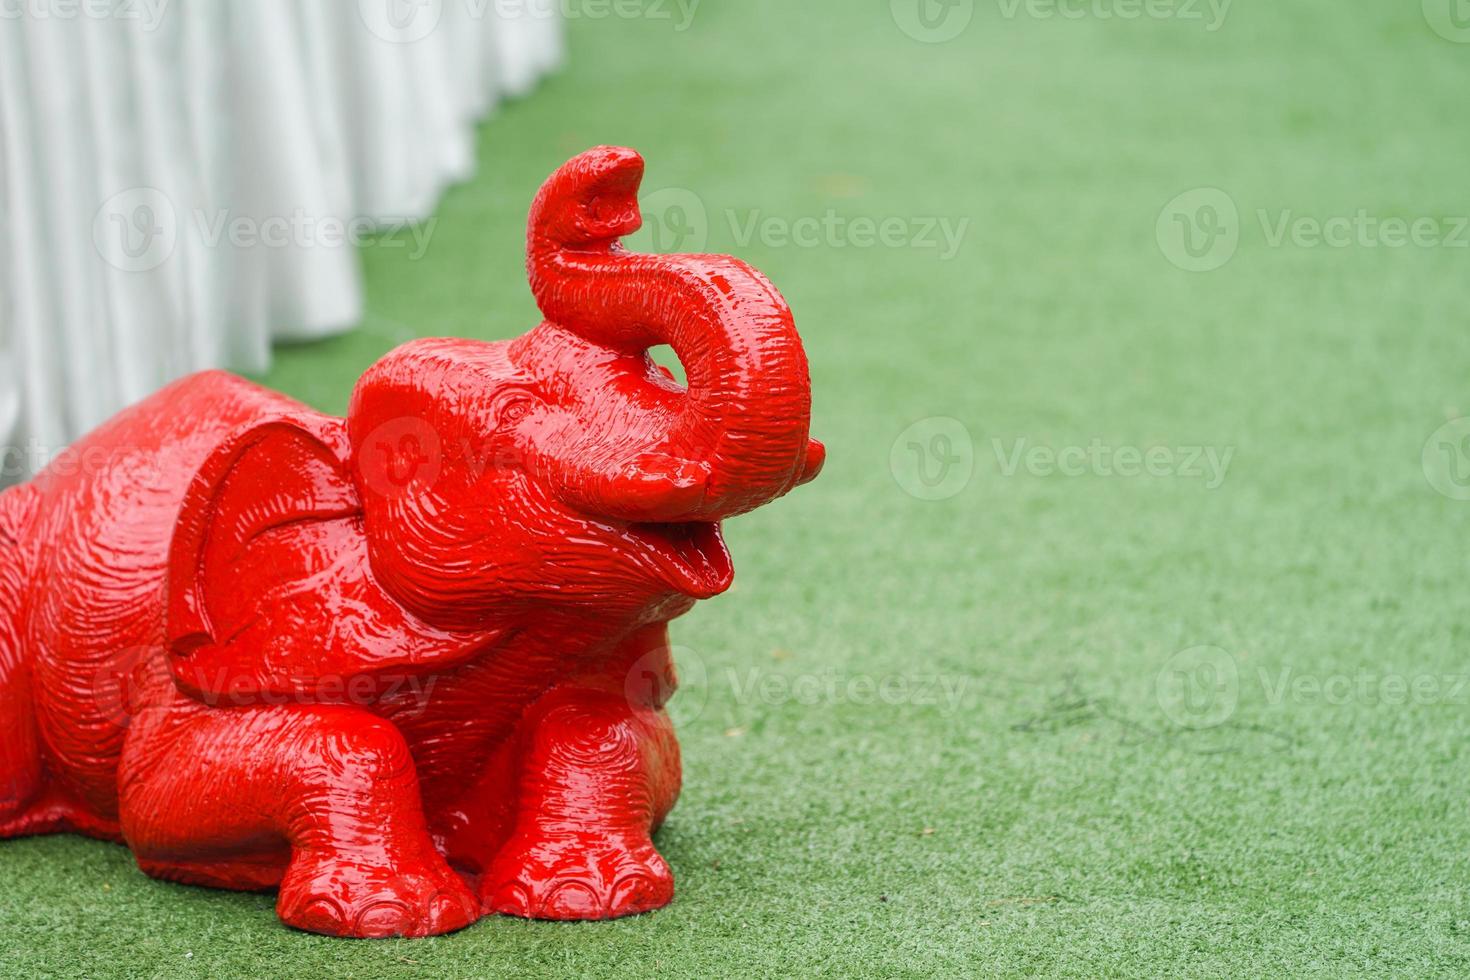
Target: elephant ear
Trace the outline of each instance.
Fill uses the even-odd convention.
[[[375,582],[368,560],[360,497],[349,470],[350,444],[342,420],[304,414],[255,422],[222,443],[202,465],[185,496],[170,549],[166,605],[169,666],[177,685],[209,703],[255,703],[269,696],[333,702],[377,697],[388,683],[424,669],[456,662],[485,647],[487,636],[443,633],[413,618]]]

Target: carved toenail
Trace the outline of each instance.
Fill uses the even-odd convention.
[[[378,937],[405,935],[409,933],[417,923],[410,909],[402,902],[391,899],[385,899],[370,904],[359,913],[356,922],[356,930],[360,935]]]
[[[514,882],[502,886],[495,892],[490,904],[493,911],[502,913],[529,917],[531,913],[531,905],[529,891],[519,883]]]
[[[564,881],[553,887],[546,895],[539,913],[543,915],[570,916],[587,918],[602,917],[607,914],[596,889],[589,883],[578,880]]]

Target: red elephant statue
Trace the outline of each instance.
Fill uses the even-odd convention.
[[[779,497],[818,474],[825,451],[809,434],[811,381],[789,307],[763,275],[730,256],[630,254],[618,240],[639,228],[640,155],[602,146],[570,160],[541,187],[529,219],[528,276],[544,322],[514,341],[416,340],[389,353],[358,381],[346,419],[333,418],[224,372],[191,375],[114,417],[28,483],[0,494],[0,837],[68,831],[126,843],[143,871],[158,878],[235,889],[278,889],[277,913],[288,926],[338,936],[430,935],[460,929],[488,912],[548,919],[603,919],[659,908],[672,900],[673,876],[650,839],[680,792],[680,753],[664,704],[674,687],[666,624],[733,581],[719,522]],[[647,351],[671,345],[688,377],[683,387]]]

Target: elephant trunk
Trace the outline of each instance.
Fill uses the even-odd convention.
[[[823,456],[820,444],[809,440],[810,382],[806,358],[787,303],[765,277],[741,261],[727,256],[634,254],[624,250],[617,240],[641,226],[636,194],[643,172],[643,160],[632,150],[602,147],[573,159],[550,178],[538,196],[531,213],[528,253],[531,286],[546,319],[588,340],[623,352],[638,353],[663,342],[671,346],[685,368],[689,390],[665,438],[634,459],[603,462],[562,474],[562,481],[581,501],[610,516],[658,522],[717,520],[753,509],[814,476]]]

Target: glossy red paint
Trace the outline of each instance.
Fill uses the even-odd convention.
[[[546,320],[516,341],[419,340],[389,353],[361,378],[344,421],[220,372],[190,376],[112,419],[31,482],[0,495],[0,836],[70,831],[126,842],[144,871],[159,878],[237,889],[279,889],[278,914],[289,926],[339,936],[429,935],[459,928],[490,912],[551,919],[602,919],[659,908],[672,899],[673,876],[650,840],[680,791],[680,753],[663,703],[675,687],[666,623],[731,584],[732,568],[718,525],[816,476],[824,450],[809,438],[810,388],[804,352],[784,300],[761,275],[732,257],[632,255],[617,240],[637,228],[642,159],[631,150],[601,147],[572,159],[543,186],[530,215],[530,282]],[[688,370],[687,391],[648,358],[648,347],[670,343]]]

